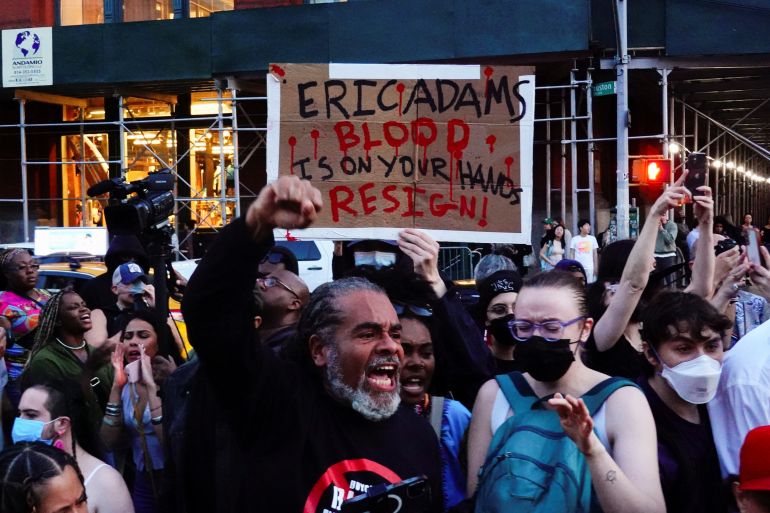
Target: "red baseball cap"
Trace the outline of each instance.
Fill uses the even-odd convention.
[[[740,452],[740,478],[739,490],[765,490],[770,491],[770,426],[763,426],[751,430],[747,435]]]

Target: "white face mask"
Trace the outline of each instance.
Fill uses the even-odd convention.
[[[718,361],[706,355],[702,355],[697,358],[678,364],[672,368],[668,366],[659,358],[663,366],[662,376],[683,400],[693,404],[703,404],[708,402],[715,396],[723,365]]]
[[[396,254],[391,252],[371,251],[369,252],[354,252],[354,259],[356,267],[365,265],[372,266],[378,269],[395,265],[396,261]]]

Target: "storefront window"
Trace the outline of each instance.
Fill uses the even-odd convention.
[[[104,22],[104,0],[60,0],[60,22],[61,26],[91,24],[98,24]]]
[[[123,0],[123,21],[128,22],[137,21],[164,20],[173,18],[173,0]]]
[[[62,212],[63,226],[104,226],[103,209],[103,201],[87,198],[86,190],[93,185],[109,177],[107,160],[109,159],[107,134],[87,134],[82,137],[78,135],[65,136],[61,137],[62,172],[61,195],[65,200],[62,204]],[[46,217],[56,219],[56,213],[52,213]],[[42,212],[46,212],[41,203],[39,207]],[[40,218],[40,211],[35,215]]]
[[[193,18],[210,16],[212,13],[220,11],[226,11],[233,10],[234,6],[234,0],[190,0],[190,17]]]
[[[222,132],[222,143],[221,148],[219,132],[200,129],[190,130],[191,152],[191,196],[197,199],[191,202],[192,217],[197,223],[199,227],[219,227],[223,225],[222,206],[221,200],[223,191],[226,198],[234,199],[235,172],[233,164],[234,148],[232,142],[232,135],[230,131],[226,130]],[[228,201],[225,205],[225,212],[227,219],[231,218],[234,212],[234,202]],[[223,154],[225,160],[221,163]]]
[[[126,160],[123,164],[127,170],[126,181],[133,181],[145,178],[149,172],[154,172],[169,167],[174,167],[176,160],[176,149],[173,130],[159,130],[137,129],[132,133],[126,135]]]
[[[218,111],[217,91],[205,91],[192,93],[191,115],[206,115],[208,116],[217,115]],[[230,91],[223,91],[222,110],[223,114],[232,114],[232,108],[231,104],[228,100],[231,96]]]
[[[124,118],[127,120],[141,118],[168,117],[171,115],[171,105],[165,102],[140,98],[130,97],[126,97],[123,102],[124,112]]]

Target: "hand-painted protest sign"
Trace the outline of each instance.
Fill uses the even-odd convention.
[[[326,65],[272,64],[268,76],[268,181],[291,174],[311,181],[323,193],[324,209],[314,227],[294,234],[304,237],[340,239],[369,238],[395,238],[398,231],[409,226],[425,230],[438,240],[529,243],[531,226],[533,121],[534,117],[534,75],[531,67],[492,66],[333,64]]]

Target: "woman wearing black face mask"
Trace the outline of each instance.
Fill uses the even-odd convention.
[[[514,359],[514,351],[515,341],[508,327],[508,323],[513,319],[513,310],[523,281],[516,271],[508,270],[499,270],[479,282],[478,287],[480,297],[478,305],[485,324],[487,342],[495,360],[496,368],[495,374],[503,374],[521,369]]]
[[[522,286],[515,305],[515,320],[509,323],[516,342],[514,356],[525,374],[513,373],[487,382],[479,392],[474,408],[469,434],[468,457],[468,495],[474,495],[478,481],[478,472],[485,460],[495,431],[532,416],[526,411],[513,411],[498,383],[511,378],[519,395],[533,399],[532,409],[543,411],[537,415],[558,416],[560,427],[579,450],[576,457],[584,460],[589,472],[593,496],[604,512],[661,513],[665,508],[659,482],[654,421],[643,394],[629,382],[624,382],[595,407],[591,416],[584,400],[609,386],[608,376],[585,367],[580,357],[583,342],[588,338],[594,320],[587,316],[584,290],[579,281],[567,273],[554,271],[537,275]],[[539,457],[527,443],[517,447],[505,446],[507,450],[535,459]],[[549,461],[552,467],[576,464],[565,456],[564,461]],[[564,504],[560,511],[570,512],[579,510],[575,504]],[[485,508],[477,502],[477,510]]]

